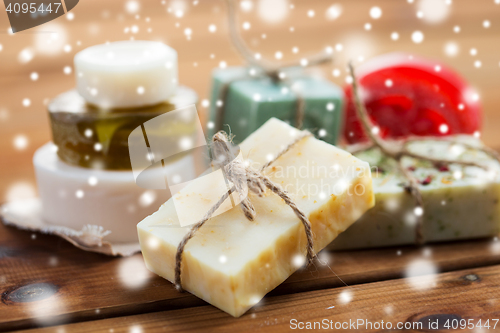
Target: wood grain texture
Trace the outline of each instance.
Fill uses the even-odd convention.
[[[204,306],[187,309],[160,312],[102,320],[29,331],[35,333],[64,331],[69,332],[158,332],[290,332],[292,319],[302,323],[327,321],[328,326],[351,321],[364,320],[364,325],[355,329],[351,326],[344,326],[352,331],[373,332],[429,332],[429,323],[440,323],[443,330],[447,319],[470,320],[476,325],[481,318],[482,323],[489,319],[490,324],[494,324],[492,319],[500,319],[500,281],[497,277],[500,273],[500,266],[490,267],[439,274],[432,277],[422,276],[416,280],[402,279],[372,283],[340,288],[321,290],[266,298],[240,318],[234,318],[211,306]],[[490,330],[468,329],[461,332],[494,332],[500,330],[500,321],[495,328]],[[397,329],[398,322],[410,324],[414,329]],[[384,329],[378,328],[374,322],[385,323]],[[388,321],[393,325],[391,329],[387,329]],[[366,322],[371,322],[373,327],[367,326]]]
[[[0,331],[129,315],[150,312],[200,306],[207,303],[188,293],[178,293],[171,283],[147,271],[140,254],[127,258],[113,258],[98,254],[81,251],[63,240],[53,236],[35,234],[0,225],[0,291],[2,298],[0,305]],[[488,240],[431,245],[424,248],[409,247],[337,252],[323,252],[313,266],[299,270],[272,292],[270,296],[283,295],[344,286],[344,281],[348,286],[403,277],[409,264],[420,259],[429,259],[442,272],[496,264],[500,264],[500,242]]]

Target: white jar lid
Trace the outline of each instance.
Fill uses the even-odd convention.
[[[92,46],[76,54],[74,61],[77,80],[77,91],[89,103],[105,109],[120,108],[127,108],[153,105],[165,101],[174,94],[177,88],[178,77],[177,70],[177,51],[162,43],[150,41],[122,41]]]

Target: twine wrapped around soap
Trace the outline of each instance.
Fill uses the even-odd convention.
[[[301,93],[292,86],[292,82],[284,75],[284,70],[299,67],[309,67],[316,66],[333,61],[333,55],[325,52],[297,61],[288,63],[277,63],[262,59],[257,59],[240,36],[236,16],[236,9],[235,0],[226,0],[228,11],[228,20],[229,34],[232,45],[250,66],[257,69],[255,75],[243,75],[223,84],[220,89],[218,98],[217,111],[215,122],[217,129],[222,127],[225,111],[225,103],[229,88],[232,83],[244,79],[260,79],[264,77],[269,77],[275,82],[281,82],[288,86],[295,95],[296,99],[295,126],[300,129],[302,128],[305,111],[305,101]]]
[[[349,149],[352,154],[358,153],[376,147],[386,156],[393,159],[397,162],[400,171],[403,176],[408,182],[405,188],[407,192],[413,196],[415,200],[415,208],[419,207],[423,209],[423,200],[421,192],[419,188],[419,182],[407,168],[405,168],[402,162],[403,157],[408,157],[425,161],[430,162],[436,165],[447,164],[455,164],[467,167],[476,167],[487,170],[486,166],[474,162],[455,159],[440,159],[416,153],[409,150],[409,145],[414,142],[420,142],[428,140],[433,140],[446,141],[452,144],[459,144],[471,150],[483,152],[500,163],[500,157],[497,152],[487,147],[474,147],[465,143],[455,141],[451,138],[443,137],[435,137],[429,136],[403,139],[389,143],[378,135],[374,128],[365,106],[360,97],[358,83],[352,63],[350,62],[348,66],[352,80],[352,92],[356,114],[362,125],[363,129],[369,140],[368,144],[359,145],[354,149]],[[423,232],[423,214],[417,215],[417,219],[415,229],[415,237],[417,246],[425,244]]]
[[[253,170],[240,159],[235,157],[230,148],[228,135],[224,132],[220,131],[213,136],[213,162],[216,166],[220,167],[226,177],[233,185],[205,214],[201,220],[195,224],[183,238],[177,248],[175,259],[175,286],[178,291],[183,291],[181,280],[182,257],[185,247],[188,242],[196,233],[213,215],[222,204],[235,191],[240,197],[240,204],[244,214],[248,220],[253,221],[256,215],[256,211],[247,194],[245,187],[250,192],[262,197],[267,188],[280,197],[293,211],[304,226],[307,242],[307,262],[311,263],[314,257],[313,238],[311,223],[303,211],[296,205],[287,192],[264,175],[263,171],[302,140],[312,136],[310,132],[304,131],[288,145],[284,148],[271,160],[265,164],[257,171]]]

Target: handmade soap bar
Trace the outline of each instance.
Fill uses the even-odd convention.
[[[136,127],[151,119],[170,111],[196,103],[197,99],[196,93],[189,88],[181,86],[176,89],[176,94],[167,99],[162,103],[147,107],[140,107],[110,111],[90,106],[74,89],[56,97],[48,105],[54,143],[58,146],[58,156],[64,161],[72,165],[95,169],[116,170],[131,170],[128,142],[129,135]],[[195,133],[195,125],[181,129],[176,127],[174,135],[178,135],[177,130],[183,130],[187,136]],[[171,135],[168,131],[164,131],[165,136]]]
[[[473,161],[489,167],[488,171],[475,167],[461,167],[456,165],[437,167],[411,159],[405,161],[408,168],[415,169],[414,173],[421,183],[420,187],[423,197],[423,225],[424,241],[429,242],[445,241],[495,236],[500,230],[500,167],[497,162],[481,152],[466,150],[461,144],[450,144],[442,141],[416,142],[410,147],[412,151],[444,159],[458,159]],[[345,249],[415,244],[416,230],[415,199],[404,190],[405,179],[401,177],[394,171],[395,167],[376,150],[372,150],[356,155],[362,159],[368,161],[373,166],[378,166],[380,172],[373,172],[373,184],[376,201],[376,206],[363,215],[360,219],[328,246],[333,249]],[[457,140],[479,146],[483,145],[473,137],[461,136]]]
[[[249,221],[238,206],[210,219],[187,244],[183,255],[181,279],[183,288],[234,316],[239,316],[262,299],[264,295],[280,284],[304,263],[306,240],[303,226],[290,208],[276,195],[268,191],[262,198],[249,193],[249,198],[255,207],[257,214],[255,221]],[[317,139],[310,137],[304,139],[282,156],[264,173],[285,190],[310,219],[314,236],[314,248],[317,253],[348,227],[368,209],[374,205],[369,165],[346,152]],[[216,188],[221,184],[206,184],[206,178],[197,178],[167,202],[155,213],[137,224],[141,248],[147,268],[170,281],[174,281],[175,254],[178,244],[190,228],[180,228],[174,205],[193,207],[204,213],[220,198],[211,196],[208,190],[201,196],[201,189]],[[243,142],[240,146],[242,154],[256,170],[291,142],[300,131],[273,117]]]
[[[74,61],[78,92],[87,102],[96,106],[107,109],[138,107],[154,105],[165,101],[175,93],[178,84],[177,73],[177,51],[162,43],[150,41],[122,41],[92,46],[76,54]]]
[[[210,117],[213,127],[209,133],[210,137],[219,130],[228,130],[228,124],[231,132],[235,137],[235,142],[241,142],[248,136],[272,117],[286,121],[292,125],[296,125],[297,97],[290,86],[282,82],[278,83],[274,82],[269,78],[253,78],[248,73],[252,69],[241,67],[235,67],[224,69],[217,69],[213,73],[210,113]],[[305,101],[305,110],[302,129],[308,129],[319,137],[327,142],[334,144],[340,131],[343,97],[343,93],[340,88],[326,80],[310,76],[301,75],[290,79],[293,88],[298,90]],[[224,101],[220,101],[220,92],[224,85],[230,83],[228,92]],[[217,106],[223,103],[224,112]]]
[[[33,160],[36,174],[38,191],[42,202],[42,218],[49,224],[68,227],[77,230],[88,224],[103,226],[103,230],[112,232],[104,238],[109,242],[128,243],[137,243],[137,233],[136,228],[137,222],[156,211],[156,207],[170,197],[170,192],[163,190],[146,190],[136,185],[132,171],[111,171],[91,169],[68,165],[59,159],[56,152],[57,147],[50,143],[38,148]],[[173,163],[165,165],[166,171],[191,180],[196,174],[192,156],[187,156]]]

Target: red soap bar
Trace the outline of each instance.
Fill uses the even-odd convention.
[[[356,73],[360,86],[361,97],[373,122],[380,128],[380,136],[390,138],[400,138],[412,135],[425,136],[439,136],[457,134],[472,134],[480,128],[481,118],[481,106],[477,95],[467,82],[451,69],[437,62],[412,56],[405,54],[397,53],[384,55],[371,60],[356,69]],[[345,91],[347,101],[345,111],[344,136],[349,143],[354,143],[367,140],[356,114],[352,98],[352,87],[347,85]]]

